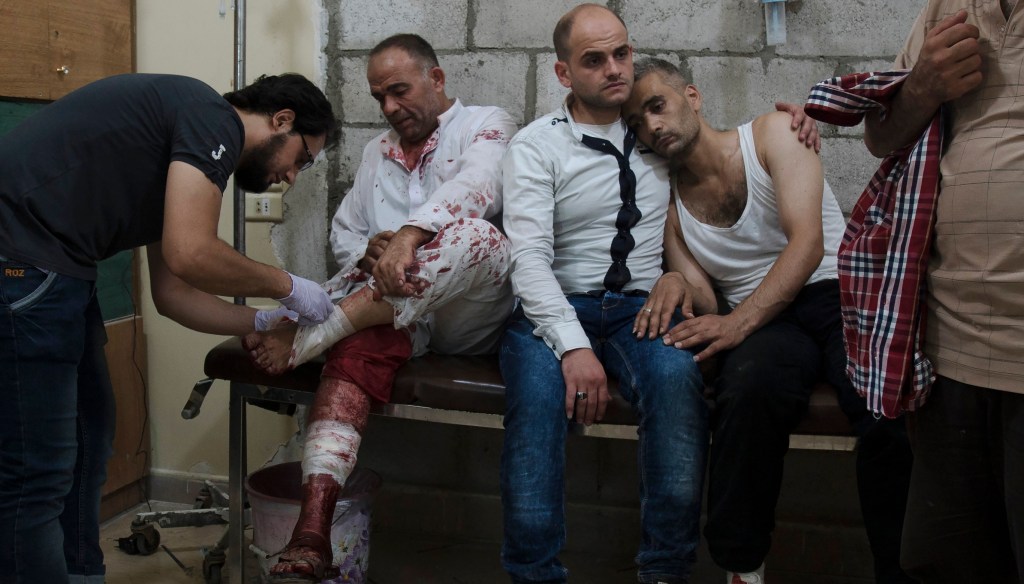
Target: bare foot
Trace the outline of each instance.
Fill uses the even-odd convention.
[[[331,564],[332,559],[329,545],[323,537],[305,532],[293,539],[281,554],[278,563],[271,567],[271,582],[292,582],[287,576],[292,575],[297,576],[297,581],[319,582],[326,578],[334,577],[337,571]]]
[[[312,582],[321,580],[323,576],[323,566],[324,562],[322,557],[313,547],[299,546],[288,549],[280,555],[280,559],[271,569],[271,574],[293,574],[305,576]]]
[[[243,347],[248,350],[253,361],[259,368],[272,375],[279,375],[290,369],[289,364],[292,354],[292,348],[297,329],[297,325],[285,325],[266,331],[251,333],[242,338]]]

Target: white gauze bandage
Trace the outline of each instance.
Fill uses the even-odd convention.
[[[298,327],[293,342],[289,362],[289,368],[293,368],[312,359],[327,350],[338,341],[356,332],[354,327],[339,305],[326,320],[316,325]]]
[[[302,464],[303,483],[310,475],[326,474],[332,476],[342,487],[356,464],[358,450],[362,437],[351,424],[327,420],[317,420],[308,425]]]

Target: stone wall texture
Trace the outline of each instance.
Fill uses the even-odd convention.
[[[368,52],[377,41],[397,32],[416,32],[434,44],[447,75],[449,94],[471,104],[504,106],[521,125],[558,107],[566,91],[555,78],[551,32],[559,16],[579,2],[565,0],[322,0],[327,26],[324,48],[326,89],[342,123],[342,139],[318,174],[300,180],[298,195],[289,197],[285,229],[275,230],[275,239],[289,233],[284,265],[299,265],[310,275],[321,273],[310,266],[310,249],[322,244],[331,216],[350,186],[365,144],[387,127],[370,93],[364,75]],[[624,18],[638,54],[657,56],[677,63],[705,95],[704,113],[711,125],[725,130],[772,109],[775,101],[803,102],[812,84],[838,74],[887,68],[925,0],[791,0],[786,2],[788,38],[784,45],[766,46],[763,7],[755,0],[607,0],[603,3]],[[385,492],[375,509],[375,521],[388,528],[429,533],[452,533],[468,540],[499,541],[498,463],[502,437],[499,431],[389,419],[373,419],[360,452],[360,462],[385,476]],[[800,451],[789,453],[770,566],[774,574],[803,575],[787,582],[866,582],[872,579],[870,551],[859,522],[853,454]],[[634,442],[570,437],[568,446],[567,497],[570,536],[566,549],[609,554],[635,548],[638,525]],[[821,126],[825,172],[844,209],[848,212],[878,164],[862,144],[862,129]],[[693,582],[718,582],[725,579],[702,547]],[[335,262],[326,248],[321,262],[331,274]],[[324,224],[313,224],[320,213]]]
[[[925,0],[791,0],[786,2],[787,43],[770,47],[765,41],[764,10],[757,0],[608,0],[601,2],[623,17],[637,53],[662,57],[679,64],[705,96],[705,117],[717,128],[733,127],[771,109],[775,101],[803,102],[811,85],[830,76],[862,70],[887,68]],[[375,101],[370,97],[365,77],[367,53],[377,41],[397,32],[417,32],[433,44],[448,78],[448,93],[468,104],[501,105],[522,125],[558,106],[566,91],[555,78],[551,32],[559,16],[580,2],[562,0],[323,0],[328,26],[325,50],[327,89],[342,121],[342,139],[332,156],[327,176],[327,221],[350,186],[366,140],[386,126]],[[821,126],[826,175],[844,209],[848,212],[878,163],[861,144],[862,128],[841,128]]]

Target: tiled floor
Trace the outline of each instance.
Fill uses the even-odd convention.
[[[203,550],[216,544],[225,526],[214,526],[159,529],[161,548],[151,555],[129,555],[118,549],[117,539],[131,535],[130,525],[136,513],[150,510],[146,505],[141,505],[112,519],[101,526],[101,543],[107,568],[106,584],[181,584],[204,583],[202,572]],[[188,509],[188,505],[170,504],[153,502],[153,511],[165,511],[175,509]]]
[[[370,568],[366,584],[503,584],[509,581],[499,564],[499,546],[495,544],[413,537],[376,528],[371,535]],[[136,513],[149,510],[140,506],[106,523],[101,530],[101,542],[105,553],[107,569],[106,584],[205,584],[202,572],[203,551],[214,546],[224,531],[224,526],[160,528],[161,548],[149,556],[128,555],[117,549],[117,538],[130,535],[130,524]],[[613,554],[564,552],[558,557],[569,567],[572,584],[632,584],[636,582],[632,549]],[[820,571],[809,573],[774,569],[768,576],[771,584],[868,584],[871,579],[856,577],[823,576]],[[725,580],[723,572],[712,564],[702,545],[691,580],[693,584],[721,584]],[[262,584],[256,558],[247,553],[246,584]],[[780,545],[776,553],[777,566],[783,562],[782,554],[800,552]],[[188,505],[153,504],[154,510],[183,509]],[[224,581],[238,584],[226,567],[222,574]],[[826,530],[821,532],[821,537],[834,538],[835,534]]]
[[[499,563],[499,548],[494,544],[431,540],[378,532],[372,533],[370,571],[367,584],[494,584],[508,581]],[[160,549],[150,556],[128,555],[117,549],[117,539],[130,535],[130,524],[136,513],[149,510],[143,504],[111,520],[101,527],[101,540],[107,564],[106,584],[181,584],[204,583],[202,571],[203,550],[215,545],[223,531],[223,526],[160,528]],[[560,556],[572,572],[574,582],[608,584],[630,584],[636,581],[631,554],[627,553],[619,557],[597,557],[582,553],[566,553]],[[247,584],[260,583],[256,561],[252,558],[247,565]],[[154,510],[165,510],[188,507],[183,505],[153,503]],[[225,581],[231,581],[229,570],[224,570]]]

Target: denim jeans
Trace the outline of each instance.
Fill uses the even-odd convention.
[[[568,297],[610,379],[618,379],[620,391],[639,415],[639,430],[640,507],[643,537],[636,559],[640,582],[686,582],[695,558],[699,540],[700,504],[708,438],[707,406],[702,396],[702,378],[690,352],[663,345],[661,339],[637,340],[631,332],[634,318],[645,299],[608,292],[602,298],[575,295]],[[568,572],[556,558],[565,541],[564,487],[565,443],[569,423],[564,413],[565,387],[560,362],[543,340],[533,334],[534,327],[519,308],[514,315],[501,343],[499,359],[507,390],[501,481],[504,524],[503,565],[515,582],[566,582]]]
[[[0,581],[4,583],[68,582],[69,575],[96,576],[104,574],[103,556],[99,546],[99,503],[114,432],[114,401],[103,351],[106,337],[92,282],[43,271],[30,265],[0,258],[0,459]]]

